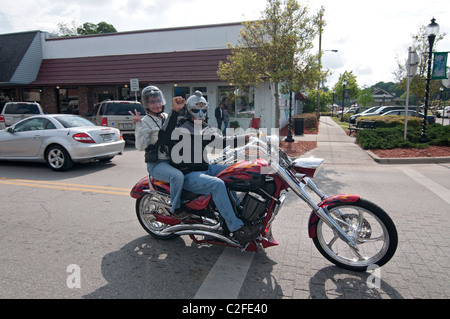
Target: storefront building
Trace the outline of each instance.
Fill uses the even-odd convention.
[[[71,37],[52,37],[49,33],[38,31],[0,35],[0,47],[3,52],[0,62],[0,103],[11,101],[38,101],[47,113],[70,113],[85,116],[91,112],[95,104],[107,99],[116,100],[140,99],[140,92],[146,85],[156,85],[162,90],[168,101],[174,96],[188,96],[200,89],[209,101],[209,123],[215,127],[214,110],[224,98],[232,92],[236,93],[233,84],[221,82],[217,74],[219,61],[225,61],[230,53],[226,43],[237,44],[239,32],[242,27],[240,23],[226,24],[117,33],[102,35]],[[247,128],[252,117],[260,117],[262,127],[275,127],[274,120],[275,116],[273,90],[270,84],[266,83],[256,88],[250,87],[243,91],[238,99],[229,101],[230,122],[237,121],[241,127]],[[139,91],[132,92],[130,82],[133,78],[139,80]],[[282,126],[286,121],[286,112],[282,110]]]

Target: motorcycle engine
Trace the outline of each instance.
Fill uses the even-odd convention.
[[[265,213],[266,209],[266,203],[265,199],[261,196],[255,193],[247,193],[244,198],[242,205],[242,212],[241,217],[246,220],[253,222],[257,220],[261,216]]]
[[[240,200],[238,207],[238,213],[239,217],[252,223],[254,223],[259,220],[263,221],[262,220],[267,210],[270,203],[270,196],[273,196],[275,192],[275,183],[272,181],[267,181],[258,191],[254,192],[249,192],[241,193]]]

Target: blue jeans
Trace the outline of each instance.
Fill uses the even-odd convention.
[[[223,135],[226,135],[226,130],[228,127],[228,121],[223,121],[224,125],[224,127],[222,131]]]
[[[212,195],[212,198],[219,212],[224,219],[230,232],[233,232],[241,228],[245,224],[236,216],[231,204],[225,184],[222,180],[216,177],[227,166],[219,165],[209,165],[208,171],[204,171],[192,172],[186,175],[184,179],[184,188],[192,192],[203,195]]]
[[[154,178],[161,181],[170,183],[170,193],[172,206],[171,210],[172,214],[175,210],[175,209],[180,208],[180,199],[183,187],[184,179],[184,174],[179,170],[170,165],[170,160],[158,160],[157,162],[151,163],[147,163],[147,169],[149,174]]]

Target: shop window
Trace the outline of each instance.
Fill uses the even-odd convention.
[[[66,114],[79,114],[78,95],[78,90],[76,89],[72,89],[68,88],[68,89],[61,88],[56,91],[58,91],[59,103],[59,113]]]
[[[177,86],[175,87],[174,88],[174,96],[178,96],[182,97],[186,99],[190,96],[191,92],[190,91],[190,87],[181,87]]]
[[[177,86],[175,87],[174,88],[174,96],[180,96],[186,98],[184,99],[188,99],[195,91],[199,91],[202,92],[204,98],[208,101],[207,91],[207,87],[181,87]]]
[[[8,102],[11,102],[15,100],[14,97],[14,89],[0,89],[0,114],[3,109],[4,105]]]
[[[250,118],[254,117],[255,108],[254,97],[254,87],[249,86],[242,89],[238,89],[233,86],[218,86],[218,105],[223,102],[227,109],[230,117],[239,118]]]
[[[131,90],[128,86],[124,86],[119,88],[119,100],[134,101],[140,101],[141,93],[141,92],[143,88],[140,88],[139,91],[131,91]],[[112,100],[114,99],[112,98],[108,98]]]
[[[196,91],[198,91],[202,92],[204,98],[209,102],[207,92],[207,87],[193,87],[192,90],[192,94]]]
[[[23,101],[28,102],[35,102],[40,103],[40,99],[41,91],[40,89],[24,89],[23,92]]]

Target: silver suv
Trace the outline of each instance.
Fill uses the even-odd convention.
[[[135,125],[129,111],[134,112],[136,110],[141,113],[141,117],[145,116],[146,112],[140,103],[135,101],[122,101],[118,100],[114,101],[108,100],[95,105],[92,114],[87,114],[88,119],[97,125],[112,127],[116,128],[120,130],[125,140],[135,140]]]
[[[43,110],[40,104],[35,102],[7,102],[4,106],[2,111],[0,115],[0,129],[4,129],[25,118],[35,115],[44,114]]]

